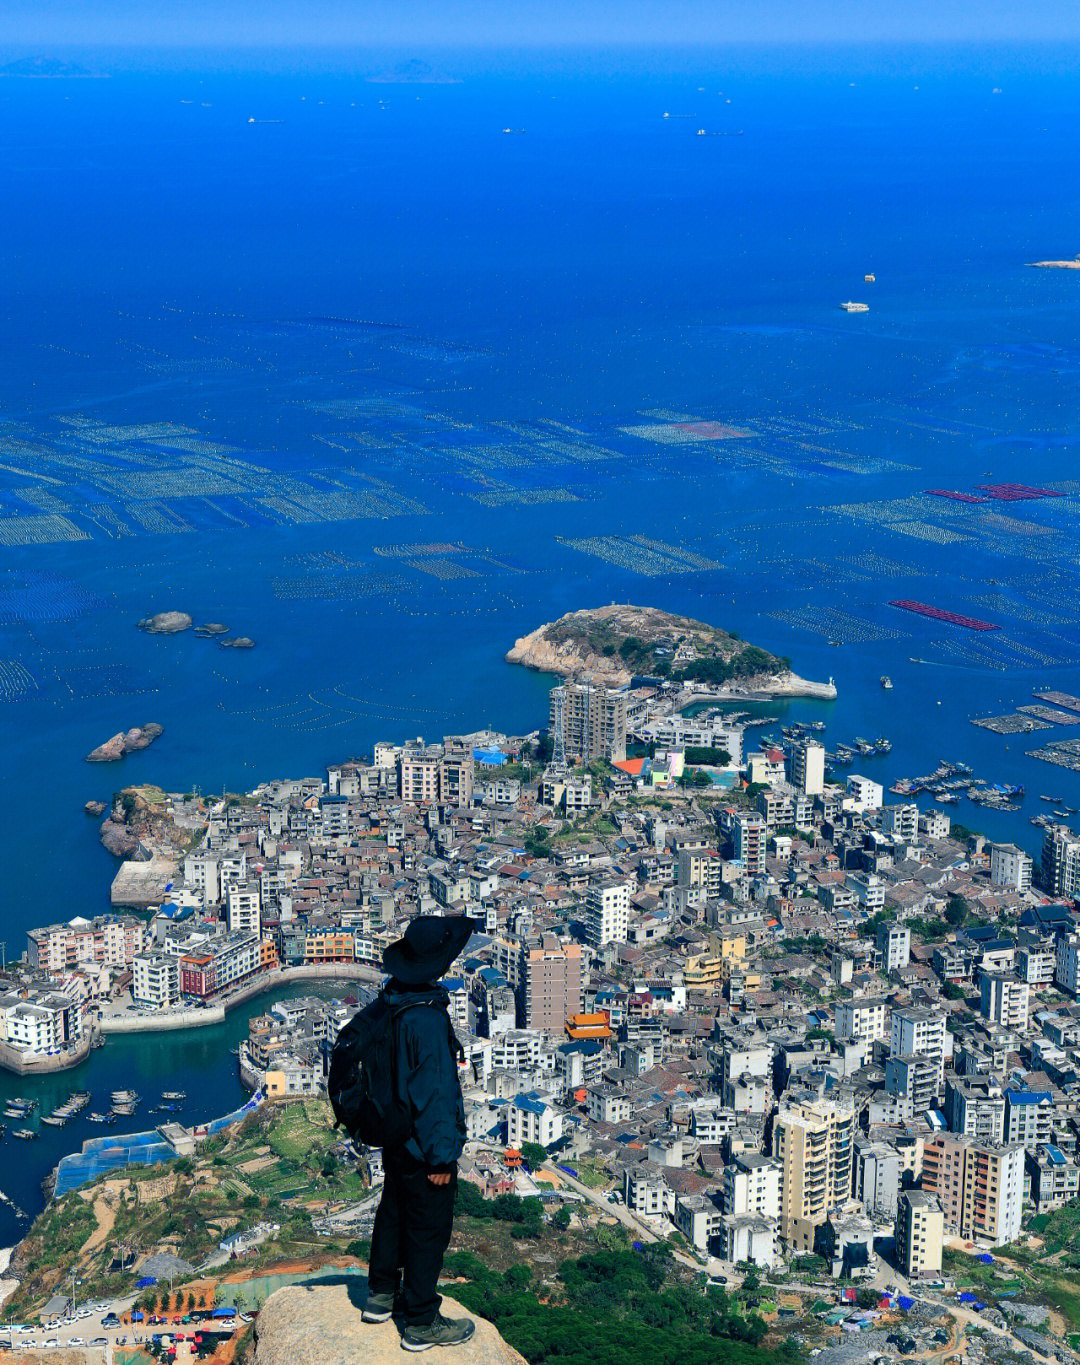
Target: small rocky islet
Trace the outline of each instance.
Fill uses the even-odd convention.
[[[108,762],[117,761],[129,753],[148,748],[163,732],[163,727],[155,722],[132,728],[125,732],[120,732],[91,751],[86,757],[86,762]],[[87,803],[87,811],[91,805],[100,803]]]
[[[236,649],[250,649],[255,647],[255,641],[249,636],[228,637],[232,628],[222,622],[211,622],[195,625],[193,617],[188,613],[175,610],[170,610],[147,616],[137,622],[137,628],[149,634],[176,634],[191,630],[198,638],[215,639],[221,647]]]

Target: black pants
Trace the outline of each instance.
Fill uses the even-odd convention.
[[[398,1295],[401,1316],[407,1324],[430,1324],[436,1319],[441,1301],[436,1288],[452,1229],[457,1177],[456,1167],[447,1185],[435,1186],[428,1178],[428,1170],[405,1152],[383,1150],[385,1182],[374,1225],[369,1266],[369,1292]]]

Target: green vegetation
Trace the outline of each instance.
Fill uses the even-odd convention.
[[[790,667],[790,661],[772,655],[756,646],[747,646],[727,659],[719,656],[699,658],[672,672],[672,678],[677,681],[699,681],[711,685],[720,686],[733,679],[749,677],[765,672],[776,672]]]
[[[530,1362],[558,1361],[566,1365],[713,1365],[720,1358],[728,1365],[766,1365],[799,1359],[795,1351],[786,1346],[775,1352],[760,1347],[768,1329],[760,1316],[740,1313],[738,1301],[718,1288],[702,1289],[681,1276],[667,1246],[653,1243],[639,1252],[619,1248],[562,1261],[555,1279],[533,1287],[527,1267],[513,1267],[500,1276],[477,1258],[455,1257],[454,1272],[470,1281],[453,1292],[469,1309],[492,1320],[506,1340]]]
[[[967,901],[961,895],[949,894],[944,915],[946,923],[953,928],[962,927],[970,917],[971,912]]]

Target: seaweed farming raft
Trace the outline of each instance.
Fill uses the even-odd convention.
[[[890,606],[925,616],[931,619],[959,626],[970,630],[982,632],[1000,630],[999,625],[952,612],[910,599],[897,599],[889,602]]]

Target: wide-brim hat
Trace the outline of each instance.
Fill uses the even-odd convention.
[[[418,916],[411,921],[402,937],[385,949],[383,956],[383,967],[390,976],[406,985],[418,985],[437,980],[444,974],[465,946],[473,933],[483,928],[481,921],[462,915],[449,916]]]

